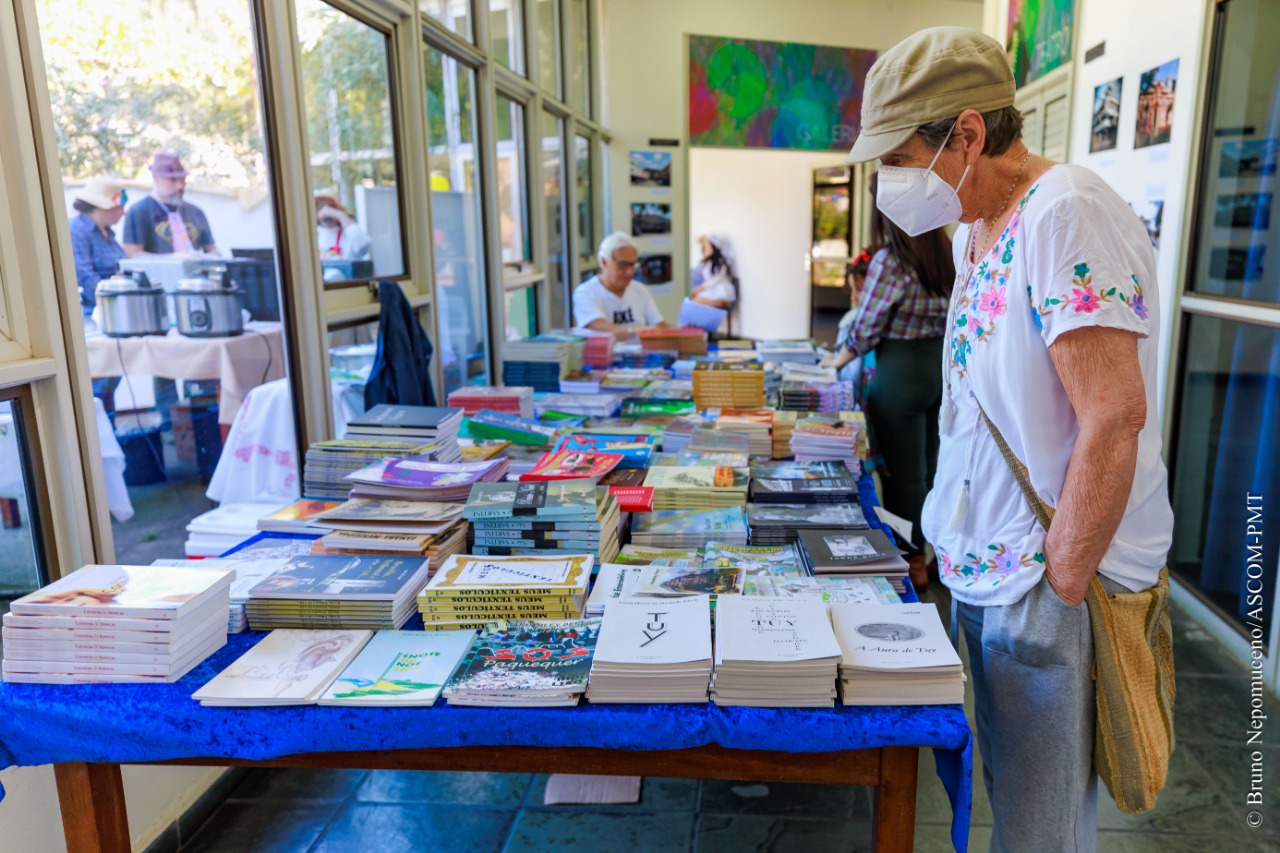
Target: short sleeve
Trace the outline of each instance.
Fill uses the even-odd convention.
[[[198,245],[195,247],[202,250],[215,244],[215,243],[207,217],[202,210],[198,208],[194,208],[197,217],[198,235]]]
[[[607,319],[599,300],[593,292],[594,288],[592,282],[588,282],[581,285],[574,290],[572,298],[573,305],[574,323],[576,327],[585,327],[596,319]]]
[[[640,291],[643,295],[644,307],[643,305],[644,321],[644,325],[655,325],[664,321],[664,319],[648,287],[644,285],[639,285]]]
[[[122,242],[126,244],[141,245],[145,244],[144,234],[145,226],[142,221],[144,214],[142,207],[147,203],[145,199],[129,208],[126,214],[122,236]]]
[[[1147,337],[1149,332],[1147,293],[1155,290],[1155,282],[1148,272],[1154,269],[1150,244],[1129,211],[1117,200],[1074,192],[1055,200],[1047,210],[1024,228],[1013,251],[1026,251],[1029,296],[1034,317],[1047,347],[1063,333],[1082,327],[1116,328]]]

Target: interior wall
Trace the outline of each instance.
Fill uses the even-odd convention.
[[[716,181],[725,178],[736,155],[757,154],[745,160],[751,170],[737,173],[738,195],[749,207],[735,212],[752,217],[753,234],[765,234],[762,246],[718,222],[712,228],[729,233],[740,253],[748,246],[763,268],[779,271],[775,277],[744,287],[744,335],[764,334],[752,306],[770,306],[788,335],[808,335],[808,274],[803,265],[809,238],[807,200],[801,228],[795,224],[796,208],[788,202],[779,204],[764,188],[793,187],[798,198],[807,198],[811,176],[797,165],[813,153],[699,148],[696,161],[690,154],[686,125],[686,34],[699,34],[884,50],[922,27],[938,25],[983,26],[983,4],[966,0],[806,0],[787,3],[761,0],[602,0],[603,123],[614,133],[609,156],[612,224],[621,230],[629,226],[631,195],[627,152],[655,138],[680,140],[672,154],[692,168],[675,169],[671,197],[674,283],[670,293],[654,294],[667,319],[675,320],[680,301],[688,293],[689,243],[696,232],[689,181],[706,187],[713,178],[693,175],[694,163],[716,162],[716,153],[728,157],[713,171]],[[707,220],[715,210],[697,211],[698,222]]]

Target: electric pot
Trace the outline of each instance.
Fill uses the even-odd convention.
[[[180,280],[174,295],[177,330],[183,335],[193,337],[219,337],[239,335],[243,333],[243,319],[244,293],[238,287],[224,285],[221,281],[206,277],[194,277]]]
[[[113,337],[126,337],[146,335],[162,335],[168,333],[164,289],[152,285],[144,272],[135,271],[127,273],[119,273],[99,282],[96,288],[96,300],[100,310],[103,334]]]

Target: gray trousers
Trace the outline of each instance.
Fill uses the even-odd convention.
[[[1043,579],[1020,601],[1012,605],[984,607],[958,603],[957,615],[968,646],[975,699],[978,744],[984,767],[984,782],[992,806],[994,821],[991,850],[1003,853],[1095,852],[1098,780],[1092,764],[1096,707],[1092,677],[1093,647],[1088,606],[1068,607]],[[1105,588],[1118,591],[1120,587],[1104,579]]]

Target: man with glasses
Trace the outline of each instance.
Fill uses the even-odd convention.
[[[633,282],[639,252],[629,237],[621,232],[614,232],[603,239],[598,251],[600,270],[598,274],[577,287],[573,294],[573,312],[576,327],[609,332],[622,335],[631,335],[643,328],[655,326],[667,326],[651,294],[644,285]]]

